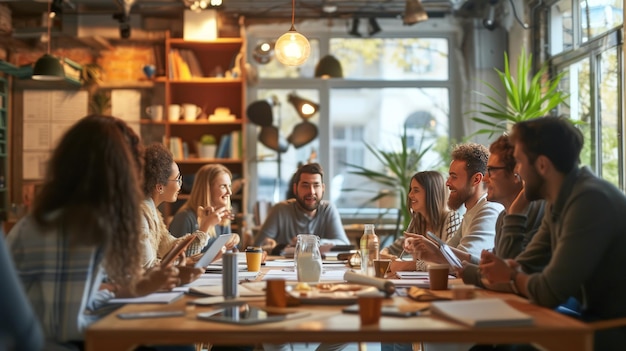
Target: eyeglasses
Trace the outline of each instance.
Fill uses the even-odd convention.
[[[182,174],[183,173],[179,173],[179,175],[174,179],[170,179],[167,181],[176,181],[178,184],[178,186],[182,186],[183,181]]]
[[[487,172],[490,178],[492,175],[492,171],[504,169],[507,169],[507,167],[503,166],[495,167],[497,166],[492,167],[488,166],[487,168]]]

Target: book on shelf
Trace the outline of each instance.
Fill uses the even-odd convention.
[[[181,138],[179,137],[171,136],[169,142],[169,146],[170,152],[171,152],[174,159],[183,159],[184,157],[183,143]]]
[[[183,60],[187,65],[190,71],[191,77],[196,78],[200,78],[204,77],[204,73],[197,57],[193,51],[188,49],[184,49],[179,51]]]
[[[230,153],[231,141],[230,143],[231,138],[231,134],[224,134],[220,139],[220,141],[218,147],[216,158],[230,158]]]
[[[464,300],[450,301],[436,301],[431,303],[431,309],[432,313],[449,318],[470,326],[479,327],[496,327],[525,326],[533,324],[533,317],[519,311],[511,306],[501,299],[495,298],[487,298],[483,299]]]
[[[241,159],[242,155],[242,148],[241,131],[237,130],[234,131],[230,133],[230,158],[237,159]]]

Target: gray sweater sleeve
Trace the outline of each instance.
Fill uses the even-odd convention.
[[[30,351],[31,350],[42,350],[44,340],[42,330],[37,318],[28,301],[21,282],[18,278],[10,255],[5,246],[4,235],[0,230],[0,284],[3,288],[3,295],[0,301],[0,311],[2,311],[2,318],[0,318],[0,350],[7,346],[9,349]],[[13,346],[1,344],[7,340],[12,343]]]
[[[331,243],[337,245],[349,245],[350,242],[345,232],[338,210],[333,206],[329,204],[327,208],[327,212],[324,214],[327,216],[326,221],[326,228],[324,228],[324,236],[321,236],[321,243]]]
[[[176,237],[181,237],[189,233],[193,233],[198,228],[197,217],[193,212],[189,210],[184,210],[186,211],[179,212],[175,214],[169,227],[169,230],[172,235]]]
[[[497,224],[499,231],[496,237],[495,253],[498,257],[505,258],[514,258],[520,254],[526,247],[538,230],[544,213],[545,205],[545,201],[532,201],[529,205],[524,213],[512,214],[501,214],[503,220]]]

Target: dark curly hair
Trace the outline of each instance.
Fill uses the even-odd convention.
[[[477,173],[485,174],[489,153],[488,149],[483,145],[476,143],[467,143],[458,145],[454,148],[451,155],[453,160],[458,160],[466,162],[466,168],[468,175],[468,180],[473,175]]]
[[[140,206],[142,199],[140,184],[140,173],[143,148],[136,133],[122,120],[110,116],[90,115],[81,119],[66,132],[51,156],[42,187],[34,203],[32,215],[37,224],[44,229],[53,229],[60,228],[60,235],[66,238],[71,245],[88,245],[102,248],[104,253],[103,265],[109,277],[115,282],[133,287],[142,273],[141,262]]]
[[[167,185],[172,168],[173,161],[173,157],[170,151],[161,143],[154,143],[146,147],[145,154],[144,179],[143,191],[145,196],[150,196],[157,185]]]

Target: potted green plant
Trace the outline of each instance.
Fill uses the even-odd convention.
[[[376,202],[386,197],[393,197],[399,200],[399,208],[395,232],[397,236],[401,229],[407,228],[410,221],[407,206],[407,191],[409,187],[411,177],[418,171],[420,162],[424,155],[431,149],[432,145],[422,147],[423,137],[420,142],[419,148],[413,149],[408,147],[408,136],[405,128],[400,138],[401,144],[400,150],[388,151],[378,148],[368,143],[364,143],[367,149],[383,166],[381,170],[370,169],[356,164],[346,163],[347,166],[354,169],[348,173],[364,177],[383,186],[382,190],[374,192],[373,195],[367,202]],[[349,188],[341,190],[348,191],[369,191],[362,188]]]
[[[497,133],[506,132],[512,124],[529,119],[549,115],[552,110],[567,99],[569,95],[557,89],[564,73],[560,73],[552,78],[545,78],[548,68],[545,63],[534,75],[530,76],[532,67],[532,55],[522,50],[518,59],[516,77],[511,70],[507,53],[504,53],[505,64],[503,72],[495,68],[502,86],[495,86],[485,82],[492,95],[478,92],[488,100],[479,104],[483,109],[477,112],[490,118],[473,117],[472,120],[487,127],[478,130],[475,134],[489,134],[490,137]]]
[[[217,149],[215,136],[211,134],[205,134],[201,136],[200,141],[198,145],[198,152],[200,158],[214,158],[216,154],[216,149]]]

